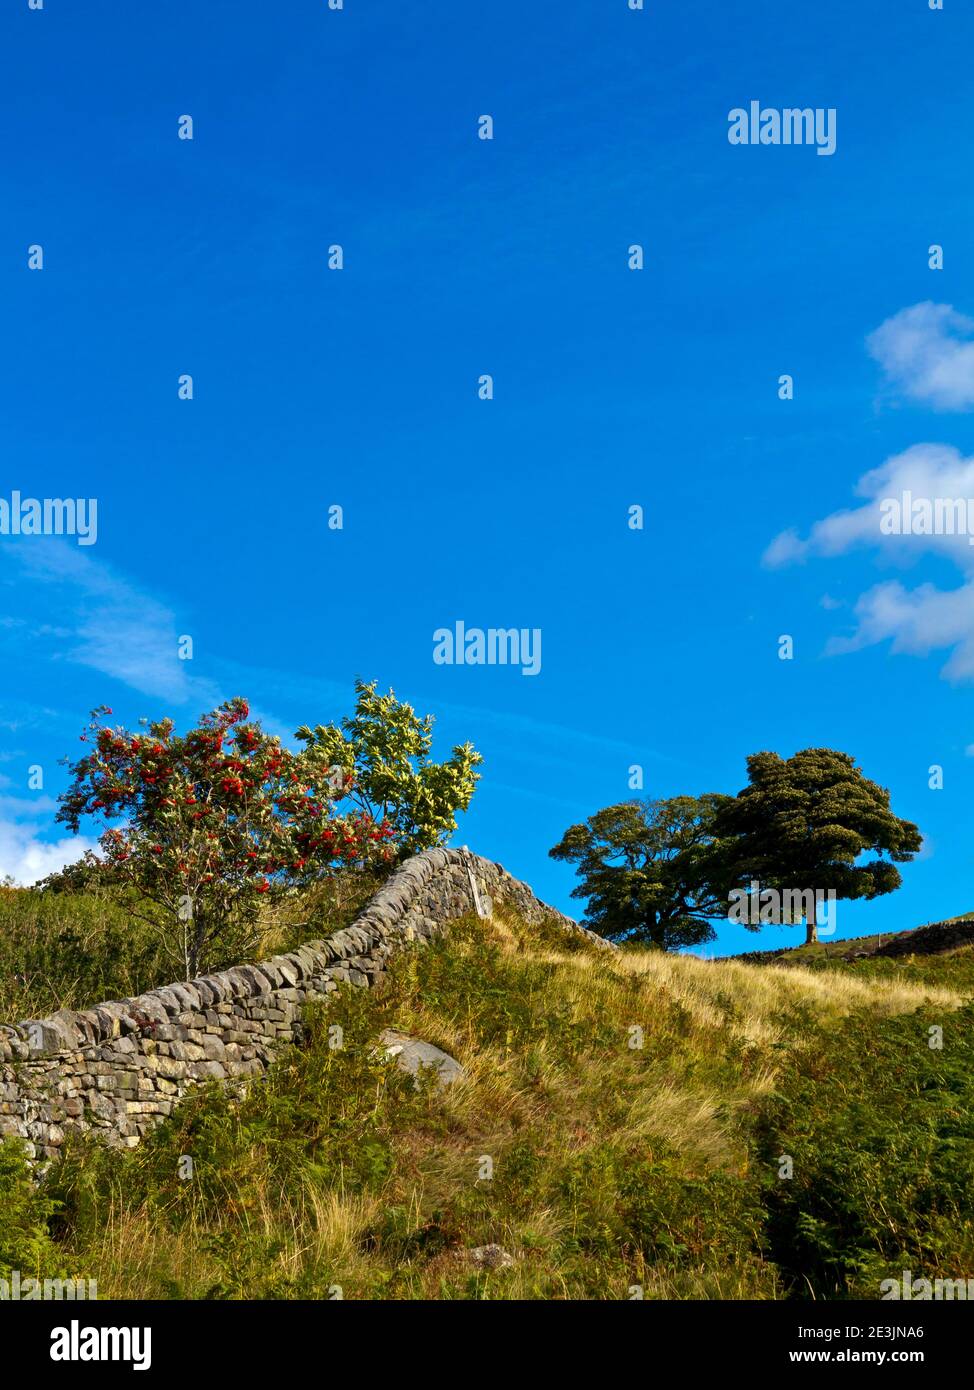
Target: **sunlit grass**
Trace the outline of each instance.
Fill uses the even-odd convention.
[[[925,1042],[926,1013],[943,1021],[964,1003],[965,989],[892,972],[759,966],[634,950],[608,953],[502,915],[489,924],[465,919],[434,944],[399,957],[385,986],[373,992],[346,990],[327,1013],[312,1017],[309,1047],[284,1054],[270,1075],[238,1100],[216,1091],[189,1096],[166,1125],[134,1152],[109,1152],[79,1141],[51,1176],[48,1190],[65,1205],[54,1229],[61,1257],[113,1297],[625,1299],[634,1284],[649,1298],[777,1298],[790,1291],[792,1274],[779,1266],[801,1212],[776,1203],[776,1156],[784,1143],[811,1143],[804,1165],[830,1164],[833,1127],[839,1164],[855,1160],[856,1108],[869,1101],[895,1141],[900,1107],[894,1073],[908,1056],[930,1105],[898,1140],[911,1155],[951,1121],[951,1090],[965,1073],[943,1085]],[[461,1061],[465,1076],[449,1088],[414,1087],[375,1045],[385,1026],[425,1038]],[[925,1189],[922,1209],[905,1207],[890,1229],[904,1250],[935,1248],[957,1257],[964,1246],[953,1192],[940,1216]],[[862,1188],[862,1210],[893,1205],[881,1164],[847,1169]],[[490,1272],[474,1268],[468,1250],[497,1242],[514,1256],[512,1268]],[[860,1264],[884,1259],[883,1239],[868,1228]],[[343,1023],[345,1047],[329,1049],[325,1020]],[[197,1165],[191,1182],[176,1176],[184,1154]]]

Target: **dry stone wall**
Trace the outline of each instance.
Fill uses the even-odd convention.
[[[134,1146],[151,1126],[169,1114],[187,1089],[214,1078],[227,1080],[258,1075],[268,1067],[278,1047],[299,1040],[304,1004],[337,990],[341,981],[369,987],[382,977],[391,955],[408,942],[422,942],[473,909],[486,916],[493,901],[506,904],[529,921],[553,920],[568,930],[602,941],[544,903],[497,864],[461,849],[433,849],[409,859],[394,873],[350,927],[289,953],[80,1011],[63,1010],[47,1018],[0,1026],[0,1135],[25,1139],[30,1156],[41,1163],[55,1157],[70,1130],[95,1130],[111,1143]]]

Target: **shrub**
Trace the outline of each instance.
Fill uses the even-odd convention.
[[[7,1278],[15,1270],[19,1270],[23,1278],[53,1277],[59,1265],[57,1253],[48,1233],[48,1222],[58,1204],[34,1183],[20,1141],[0,1140],[0,1277]]]

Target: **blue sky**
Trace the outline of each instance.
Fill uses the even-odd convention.
[[[4,304],[1,496],[98,498],[98,543],[0,535],[0,870],[27,879],[78,851],[52,823],[53,802],[90,707],[107,702],[124,722],[167,713],[189,721],[218,699],[243,693],[279,733],[348,712],[354,676],[374,679],[438,718],[438,750],[469,737],[485,754],[484,778],[458,836],[570,911],[571,869],[546,857],[568,824],[629,795],[629,766],[643,765],[646,795],[740,789],[748,752],[830,745],[851,752],[928,839],[896,895],[839,908],[838,935],[898,929],[974,908],[974,551],[966,537],[881,537],[877,499],[902,486],[974,497],[974,395],[970,63],[974,19],[957,0],[931,12],[925,0],[751,0],[751,4],[656,0],[634,13],[623,0],[462,4],[220,0],[181,11],[156,3],[10,0],[1,17],[6,185],[0,213],[0,289]],[[433,664],[432,632],[455,624],[542,629],[543,670]],[[837,148],[730,145],[728,112],[749,104],[836,109]],[[796,930],[768,928],[760,938],[724,925],[719,949],[788,944]],[[27,790],[27,767],[45,768],[44,792]],[[179,635],[194,637],[194,660],[177,660]],[[645,269],[628,270],[631,244],[645,246]],[[43,271],[27,269],[28,246],[43,245]],[[328,270],[328,246],[343,246],[344,269]],[[181,115],[193,115],[193,141],[176,138]],[[929,245],[944,246],[944,269],[928,268]],[[344,508],[344,530],[328,530],[329,506]],[[182,373],[193,375],[193,401],[177,399]],[[793,375],[794,400],[779,400],[778,378]],[[631,505],[645,508],[644,530],[628,529]],[[478,139],[480,115],[493,116],[494,140]],[[793,636],[794,660],[778,659],[780,635]],[[494,399],[478,399],[481,374],[493,376]]]

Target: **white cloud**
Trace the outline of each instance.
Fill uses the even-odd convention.
[[[34,836],[29,828],[17,824],[0,821],[0,882],[9,874],[18,886],[29,886],[50,874],[79,859],[86,850],[95,847],[95,842],[81,837],[70,836],[52,843],[41,841]]]
[[[902,499],[904,492],[916,499],[969,499],[968,517],[974,517],[974,457],[965,458],[950,446],[928,444],[915,446],[861,477],[855,491],[867,500],[858,508],[838,511],[815,523],[805,539],[792,529],[776,537],[763,556],[765,565],[776,567],[818,556],[837,556],[860,546],[873,546],[888,563],[907,563],[930,551],[948,557],[960,570],[963,581],[956,589],[942,590],[927,582],[911,590],[897,580],[880,583],[860,596],[855,605],[856,630],[849,636],[832,638],[826,650],[836,655],[890,640],[893,652],[926,655],[935,650],[953,649],[943,672],[950,680],[974,681],[974,550],[968,534],[910,535],[884,534],[880,527],[883,499]]]
[[[26,888],[78,859],[89,849],[94,849],[94,841],[72,835],[65,840],[57,840],[52,844],[35,838],[24,826],[13,826],[0,819],[0,881],[9,875],[19,887]]]
[[[8,875],[19,885],[29,885],[81,857],[85,851],[96,847],[96,842],[83,836],[65,835],[53,842],[39,839],[36,821],[49,821],[56,804],[48,796],[33,799],[5,797],[0,798],[0,882]]]
[[[974,681],[974,582],[969,581],[955,590],[943,591],[928,583],[910,591],[898,582],[882,583],[861,596],[854,608],[859,627],[851,637],[833,637],[826,648],[830,654],[842,654],[890,639],[892,652],[924,656],[933,651],[954,648],[942,671],[949,680]]]
[[[969,499],[974,513],[974,456],[965,459],[955,447],[936,444],[920,444],[888,460],[878,468],[867,473],[856,483],[855,492],[867,500],[858,508],[836,511],[813,525],[807,537],[803,539],[793,527],[781,533],[770,543],[763,556],[763,564],[773,568],[805,560],[813,555],[837,556],[858,545],[878,545],[894,562],[908,562],[927,550],[949,555],[963,570],[974,573],[974,549],[967,534],[893,535],[881,531],[883,499],[901,499],[906,492],[916,499]]]
[[[954,310],[952,306],[927,301],[902,310],[887,320],[866,339],[869,352],[881,365],[891,385],[913,400],[946,410],[967,409],[974,405],[974,321]]]
[[[790,528],[776,536],[766,550],[761,560],[768,568],[778,568],[793,562],[803,561],[807,557],[808,543],[801,540],[795,528]]]

